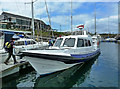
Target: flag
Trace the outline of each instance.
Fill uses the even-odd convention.
[[[84,28],[84,25],[80,25],[78,26],[76,27],[78,28]]]

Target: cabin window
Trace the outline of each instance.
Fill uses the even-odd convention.
[[[30,45],[30,41],[27,41],[27,45]]]
[[[24,41],[20,41],[19,45],[20,43],[20,45],[24,45]]]
[[[88,42],[85,38],[85,46],[88,46]]]
[[[36,42],[34,41],[29,42],[32,44],[36,44]]]
[[[18,46],[19,45],[18,42],[15,42],[15,46]]]
[[[17,41],[19,42],[15,42],[16,47],[17,46],[24,45],[24,41]]]
[[[84,42],[85,40],[85,46],[91,46],[91,44],[90,40],[86,40],[85,38]]]
[[[25,41],[25,45],[28,45],[27,42],[28,41]]]
[[[96,40],[96,38],[91,38],[94,40]]]
[[[60,46],[62,42],[63,38],[59,38],[61,39],[57,39],[54,45],[54,46],[59,47],[60,47]]]
[[[75,42],[75,38],[66,38],[63,46],[66,47],[74,47]]]
[[[84,47],[84,40],[82,39],[78,39],[77,46],[78,47]]]
[[[88,42],[88,46],[91,46],[91,43],[89,39]]]

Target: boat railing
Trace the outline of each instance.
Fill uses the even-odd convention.
[[[87,31],[85,30],[78,30],[80,31],[75,31],[71,34],[74,35],[89,35]]]

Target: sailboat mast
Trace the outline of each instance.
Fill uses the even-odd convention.
[[[108,17],[108,39],[109,37],[109,15]]]
[[[95,4],[95,36],[96,34],[96,2]]]
[[[32,1],[24,4],[31,4],[31,8],[32,18],[32,25],[31,23],[33,34],[33,40],[34,38],[34,34],[35,36],[34,29],[34,7],[33,6],[34,2],[38,1],[37,0],[33,1],[34,0],[30,0]]]
[[[71,1],[71,34],[73,30],[72,27],[72,0]]]
[[[51,27],[51,23],[50,16],[49,14],[47,5],[46,0],[44,0],[45,2],[46,9],[49,21],[50,27]],[[54,36],[52,28],[51,29],[52,31],[52,38]]]
[[[33,0],[32,0],[31,4],[32,16],[32,25],[33,35],[33,40],[34,38],[34,34],[35,36],[34,29],[34,14],[33,3],[34,3]]]

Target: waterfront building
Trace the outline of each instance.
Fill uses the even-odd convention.
[[[0,16],[0,28],[7,29],[23,30],[29,31],[33,30],[31,28],[32,18],[24,16],[14,14],[6,12],[2,12],[2,14]],[[46,30],[46,31],[51,29],[50,25],[46,25],[43,21],[38,19],[34,19],[34,21],[35,27],[34,25],[36,31],[37,30]]]

